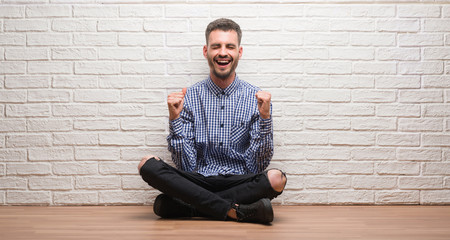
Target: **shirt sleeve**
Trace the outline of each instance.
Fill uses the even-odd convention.
[[[257,119],[252,124],[250,131],[250,145],[246,152],[246,163],[247,167],[250,171],[254,173],[258,173],[266,169],[270,163],[273,155],[274,150],[273,143],[273,131],[272,116],[268,119],[263,119],[258,115]]]
[[[179,118],[169,121],[169,134],[167,138],[168,144],[168,149],[172,155],[172,160],[178,169],[191,172],[195,170],[196,165],[197,152],[195,148],[193,114],[185,107],[181,113]]]

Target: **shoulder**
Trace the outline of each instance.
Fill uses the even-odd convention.
[[[244,92],[248,92],[249,93],[254,94],[262,89],[260,89],[260,88],[247,82],[243,80],[240,80],[241,88]]]

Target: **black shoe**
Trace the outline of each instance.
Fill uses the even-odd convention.
[[[272,206],[270,200],[266,198],[263,198],[258,201],[251,204],[245,205],[243,204],[232,207],[236,209],[237,221],[244,222],[264,223],[268,223],[272,222],[274,217],[273,212]]]
[[[156,197],[154,202],[153,209],[154,213],[162,218],[173,218],[194,217],[196,214],[195,209],[191,206],[175,198],[173,198],[165,194],[161,194]]]

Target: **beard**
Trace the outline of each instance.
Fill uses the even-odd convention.
[[[230,59],[231,59],[230,66],[229,65],[227,69],[224,69],[222,70],[215,66],[218,64],[213,57],[209,57],[208,55],[208,63],[213,75],[218,78],[224,80],[228,78],[234,73],[236,68],[237,68],[238,62],[238,60],[236,60],[231,57],[227,58]]]

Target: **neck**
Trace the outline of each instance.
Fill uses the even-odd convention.
[[[224,89],[226,88],[233,83],[234,79],[235,79],[236,73],[230,74],[230,76],[229,77],[225,79],[219,78],[213,74],[211,72],[210,77],[215,84],[222,89]]]

